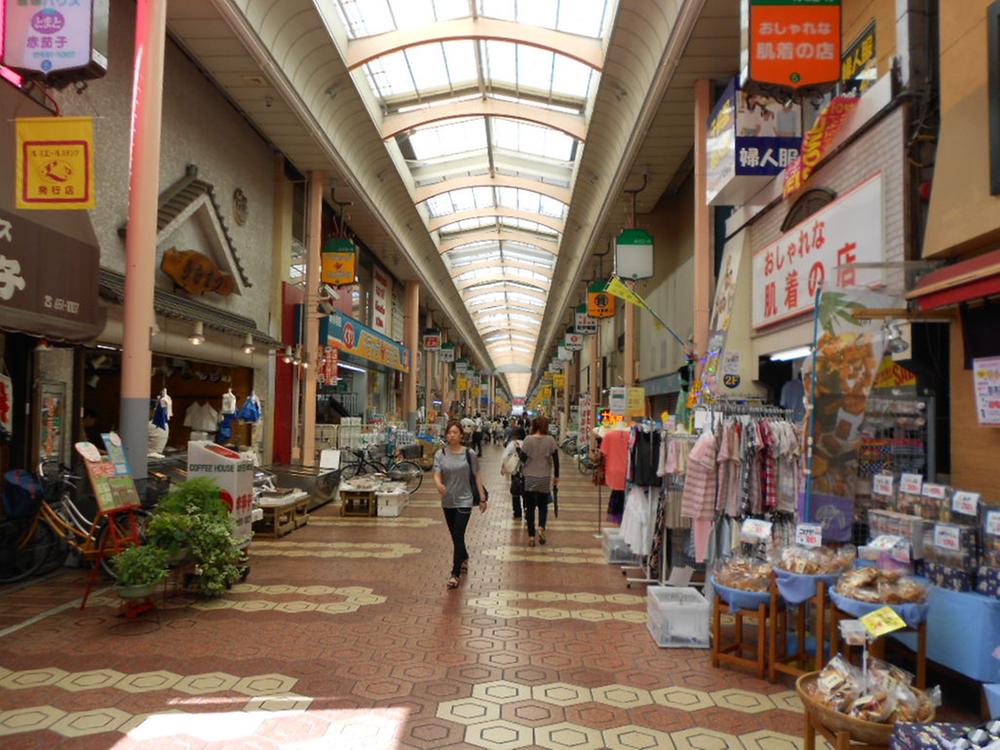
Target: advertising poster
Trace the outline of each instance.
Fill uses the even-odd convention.
[[[4,16],[0,27],[3,31],[2,60],[3,65],[25,72],[35,72],[47,75],[60,71],[87,67],[98,53],[92,47],[93,2],[76,0],[50,0],[44,3],[39,0],[8,0],[0,5]]]
[[[42,118],[16,118],[17,156],[15,174],[16,208],[32,210],[85,210],[95,208],[95,193],[93,120],[89,117],[46,117]]]
[[[94,495],[98,511],[104,513],[140,503],[133,479],[129,474],[121,475],[117,473],[115,464],[112,460],[104,458],[94,444],[87,442],[80,442],[75,445],[76,450],[83,460]]]
[[[980,426],[1000,427],[1000,357],[973,359],[973,365],[974,383],[978,418]]]
[[[378,333],[384,335],[388,335],[389,317],[389,291],[390,281],[386,274],[376,267],[373,271],[372,325],[373,329]]]
[[[839,0],[748,0],[748,48],[744,51],[749,63],[748,75],[751,80],[760,84],[796,89],[834,83],[840,80],[841,66],[841,9]]]

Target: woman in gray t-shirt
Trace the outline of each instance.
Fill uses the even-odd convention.
[[[453,544],[453,561],[451,574],[447,583],[449,589],[458,587],[462,572],[466,570],[469,557],[465,542],[465,534],[473,507],[472,476],[476,483],[481,500],[479,508],[482,513],[486,511],[487,503],[475,452],[464,447],[462,443],[464,432],[461,422],[452,420],[447,426],[445,434],[446,446],[435,453],[434,461],[434,482],[442,498],[442,506]]]
[[[538,540],[543,546],[546,542],[545,534],[548,508],[552,486],[558,486],[559,478],[559,465],[558,446],[554,438],[548,433],[549,419],[540,415],[532,422],[532,433],[522,443],[521,450],[526,456],[522,471],[525,480],[524,511],[529,537],[528,546],[534,546],[536,534],[535,521],[535,509],[538,509]]]

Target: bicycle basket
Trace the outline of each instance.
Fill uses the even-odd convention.
[[[3,480],[3,492],[2,503],[4,516],[9,519],[29,518],[36,512],[43,499],[43,487],[31,473],[22,469],[15,469],[5,472]]]

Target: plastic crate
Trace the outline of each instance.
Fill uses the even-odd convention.
[[[380,517],[396,517],[400,516],[408,501],[409,494],[405,492],[381,493],[377,494],[377,515]]]
[[[710,648],[710,605],[707,599],[695,589],[690,587],[678,587],[648,586],[647,591],[647,628],[658,646],[670,648]]]
[[[638,555],[634,554],[630,548],[625,542],[619,530],[617,529],[603,529],[602,548],[606,561],[611,564],[637,564],[639,561]]]

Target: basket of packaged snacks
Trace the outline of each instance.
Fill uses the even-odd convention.
[[[940,690],[922,691],[912,687],[912,675],[881,660],[871,658],[867,675],[837,654],[821,671],[804,674],[797,679],[796,688],[811,721],[834,733],[846,732],[853,741],[875,745],[888,746],[895,722],[922,723],[933,721],[936,705],[940,705]]]
[[[818,582],[823,581],[829,588],[834,585],[839,575],[853,566],[857,552],[853,546],[846,546],[837,550],[826,548],[807,548],[796,546],[783,548],[774,558],[774,571],[778,589],[783,599],[792,604],[798,604],[808,600],[816,595]]]
[[[926,587],[916,580],[902,575],[899,571],[870,568],[860,568],[843,573],[838,580],[836,590],[830,593],[837,608],[856,617],[860,617],[888,604],[911,628],[915,628],[926,620],[928,610]]]
[[[716,565],[712,577],[712,584],[719,597],[735,611],[740,609],[753,610],[760,604],[767,604],[770,599],[770,586],[771,564],[745,558],[730,558],[719,561]]]

